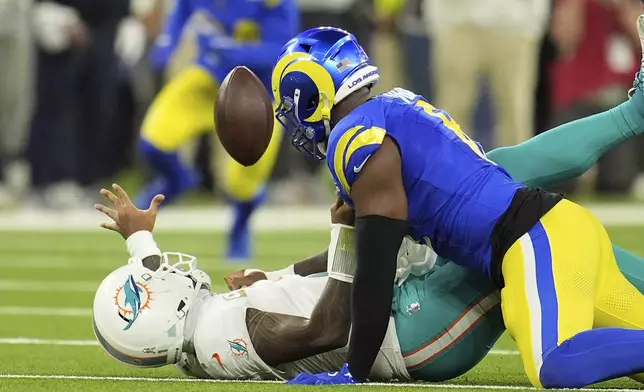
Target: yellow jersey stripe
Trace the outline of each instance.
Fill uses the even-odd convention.
[[[352,156],[355,151],[364,146],[376,144],[380,145],[383,141],[386,134],[386,132],[384,129],[377,127],[373,127],[363,131],[352,140],[349,144],[346,152],[345,165],[350,161]],[[346,165],[344,168],[346,170]]]
[[[354,135],[360,130],[364,128],[361,124],[347,130],[340,138],[336,146],[333,158],[333,168],[335,175],[343,189],[348,195],[350,192],[350,188],[345,174],[344,165],[344,159],[348,144]]]

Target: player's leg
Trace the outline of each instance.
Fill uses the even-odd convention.
[[[449,112],[451,117],[455,119],[470,136],[474,137],[473,127],[474,109],[479,90],[479,81],[483,58],[481,51],[483,49],[475,39],[477,31],[476,27],[461,27],[437,31],[433,38],[433,78],[436,88],[436,105]]]
[[[637,107],[644,109],[644,93],[638,90],[637,94],[624,103],[611,110],[565,124],[541,134],[515,146],[499,148],[491,151],[487,154],[488,158],[506,169],[517,180],[534,187],[547,187],[577,177],[589,169],[606,153],[623,141],[644,133],[644,115],[638,115]]]
[[[228,156],[224,176],[224,188],[231,201],[233,208],[233,222],[229,234],[228,250],[226,256],[228,260],[242,261],[251,258],[251,240],[249,226],[251,216],[264,200],[266,191],[266,184],[271,174],[277,159],[283,131],[281,125],[276,121],[270,143],[266,151],[257,163],[249,167],[245,167]]]
[[[516,35],[508,35],[502,30],[492,29],[486,34],[490,34],[491,42],[498,43],[489,45],[484,49],[488,52],[487,65],[497,121],[495,146],[511,146],[522,142],[533,136],[534,94],[526,93],[534,91],[536,82],[538,59],[539,40],[530,36]]]
[[[613,252],[619,269],[624,276],[640,293],[644,294],[644,258],[636,255],[626,250],[613,245]],[[629,327],[630,324],[623,324],[620,319],[606,319],[607,314],[599,315],[596,314],[595,325],[597,327],[607,326],[602,324],[608,323],[612,326],[620,326]],[[631,375],[631,378],[635,379],[640,382],[644,382],[644,374],[638,374],[636,375]],[[627,299],[628,297],[623,298]]]
[[[536,386],[570,388],[581,387],[597,382],[627,375],[644,370],[644,331],[615,328],[592,329],[595,316],[595,298],[602,289],[598,279],[606,268],[606,254],[612,254],[605,230],[588,211],[564,199],[542,218],[540,222],[511,247],[504,258],[502,269],[505,285],[502,291],[502,307],[505,325],[517,344],[529,379]],[[644,309],[644,296],[641,305]]]
[[[147,208],[153,197],[160,192],[166,196],[166,203],[197,184],[198,178],[196,171],[180,159],[178,149],[187,142],[194,139],[200,134],[214,129],[213,104],[216,99],[217,83],[205,69],[195,66],[191,66],[178,75],[163,88],[150,107],[143,122],[141,138],[139,145],[141,153],[158,176],[152,183],[148,184],[137,198],[136,203],[139,208]]]
[[[434,267],[431,272],[420,277],[410,276],[400,287],[396,287],[394,293],[393,311],[397,334],[407,369],[413,379],[434,382],[448,380],[462,375],[481,361],[505,330],[500,307],[500,294],[494,285],[488,280],[471,271],[448,261],[445,265]]]
[[[644,294],[644,258],[641,257],[633,253],[619,247],[613,245],[612,247],[618,268],[624,276],[640,293]]]
[[[627,101],[608,111],[562,125],[539,135],[525,142],[515,146],[496,149],[487,153],[490,159],[508,170],[515,179],[533,187],[547,187],[579,176],[592,167],[600,157],[618,144],[627,139],[644,133],[644,72],[640,71],[636,76],[631,96]],[[644,43],[644,23],[639,17],[638,22],[638,31]]]

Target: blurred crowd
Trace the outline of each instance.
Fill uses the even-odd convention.
[[[556,125],[609,109],[624,99],[640,64],[641,49],[634,22],[641,11],[639,0],[308,0],[300,0],[301,29],[330,24],[353,32],[367,49],[382,74],[378,92],[400,85],[427,97],[434,105],[448,111],[471,137],[480,141],[486,149],[517,144]],[[187,64],[195,53],[188,33],[170,68],[162,71],[153,66],[146,55],[162,29],[165,16],[175,0],[0,0],[0,208],[22,204],[58,209],[93,203],[100,186],[119,177],[143,178],[149,175],[137,156],[136,142],[145,111],[166,80]],[[319,163],[305,161],[289,145],[285,137],[271,183],[270,197],[273,202],[313,203],[329,199],[324,196],[333,190]],[[632,140],[613,150],[602,160],[588,182],[594,191],[611,194],[629,194],[644,166],[641,140]],[[222,153],[212,132],[181,152],[202,172],[201,192],[218,194],[218,158]],[[580,189],[580,184],[563,184],[562,189],[568,193]]]

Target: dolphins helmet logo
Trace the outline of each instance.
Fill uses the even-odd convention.
[[[123,330],[128,330],[143,311],[150,308],[149,303],[151,299],[151,294],[146,284],[143,284],[135,281],[134,277],[131,274],[127,279],[123,286],[119,287],[114,298],[118,311],[118,315],[127,323]]]

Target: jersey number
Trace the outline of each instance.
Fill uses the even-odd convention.
[[[456,136],[472,149],[477,155],[484,159],[489,160],[479,145],[462,131],[460,127],[451,117],[448,113],[435,107],[427,102],[421,100],[416,104],[423,108],[426,113],[430,116],[440,118],[445,126],[456,134]]]

